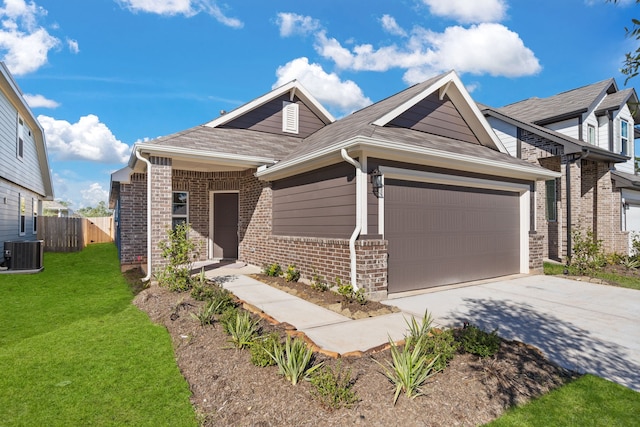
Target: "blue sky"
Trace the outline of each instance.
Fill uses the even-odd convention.
[[[475,100],[496,107],[534,96],[542,97],[612,77],[623,87],[625,78],[619,72],[625,52],[635,50],[634,41],[625,38],[624,28],[640,11],[633,0],[621,0],[617,6],[602,0],[370,0],[366,1],[230,0],[4,0],[0,9],[0,55],[15,77],[33,111],[45,130],[56,198],[71,202],[74,209],[107,201],[110,173],[124,166],[134,143],[180,131],[215,119],[221,110],[229,111],[297,77],[337,118],[439,73],[456,69]],[[640,81],[640,77],[629,81],[629,86]]]

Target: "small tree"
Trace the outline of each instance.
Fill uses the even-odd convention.
[[[195,242],[189,238],[190,225],[187,223],[180,223],[172,229],[167,230],[168,241],[161,241],[158,246],[162,251],[162,257],[168,260],[168,264],[159,272],[156,275],[158,281],[161,286],[166,286],[173,291],[185,291],[190,289],[192,285],[191,280],[192,261],[197,255]]]
[[[591,230],[587,230],[584,236],[579,230],[572,231],[573,249],[573,253],[570,259],[569,269],[574,274],[585,275],[599,271],[603,268],[606,262],[605,256],[602,244],[602,240],[596,239],[594,234]]]

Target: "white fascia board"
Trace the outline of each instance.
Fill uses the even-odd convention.
[[[294,80],[275,89],[270,92],[247,103],[203,125],[211,127],[217,127],[227,123],[241,116],[246,113],[251,111],[282,95],[291,91],[295,91],[297,96],[307,102],[312,110],[319,116],[321,120],[327,124],[336,120],[297,80]]]
[[[146,154],[162,156],[177,159],[194,160],[204,163],[219,164],[237,166],[257,167],[262,165],[275,163],[275,159],[255,156],[249,156],[227,153],[222,153],[181,148],[177,147],[160,146],[153,144],[136,144],[133,149],[132,156],[134,159],[134,165],[129,165],[134,169],[135,161],[135,152],[136,150]]]
[[[256,176],[261,179],[268,180],[279,179],[299,173],[305,170],[311,170],[328,157],[339,157],[339,150],[344,149],[366,152],[369,157],[377,156],[383,158],[389,158],[391,153],[395,160],[404,161],[415,164],[417,160],[422,164],[471,172],[531,180],[546,180],[561,177],[560,173],[531,165],[519,165],[465,155],[428,148],[364,137],[357,137],[333,145],[290,161],[282,162],[257,172]]]
[[[111,174],[111,182],[117,182],[125,184],[129,184],[130,182],[131,175],[133,171],[134,170],[127,166],[123,168],[116,171]]]
[[[496,149],[503,153],[509,153],[501,142],[496,136],[491,127],[478,107],[469,94],[456,72],[452,70],[430,86],[403,104],[373,122],[374,125],[380,126],[384,126],[397,117],[408,110],[433,93],[437,91],[440,99],[444,98],[446,93],[459,111],[467,122],[476,136],[480,140],[482,145],[488,146]],[[486,138],[481,138],[483,134]]]

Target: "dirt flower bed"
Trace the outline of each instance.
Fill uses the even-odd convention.
[[[254,274],[248,276],[281,290],[304,299],[318,305],[353,319],[358,319],[388,314],[400,311],[395,307],[388,306],[376,301],[371,301],[367,300],[365,305],[355,301],[347,301],[340,295],[332,290],[318,291],[311,286],[301,282],[286,281],[283,277],[273,277],[262,274]]]
[[[193,300],[188,293],[173,293],[153,285],[136,296],[134,303],[148,314],[153,321],[166,327],[170,333],[179,367],[190,385],[193,405],[206,426],[232,425],[247,426],[304,426],[320,424],[324,426],[362,425],[373,426],[404,425],[455,426],[476,426],[497,418],[509,406],[523,403],[561,385],[571,378],[571,373],[547,361],[536,349],[517,342],[502,342],[498,355],[484,360],[468,354],[457,354],[445,370],[429,379],[423,387],[424,395],[411,400],[401,395],[393,406],[393,388],[375,360],[383,362],[391,358],[388,351],[367,354],[363,357],[339,359],[343,368],[350,369],[354,382],[353,388],[359,400],[352,407],[333,410],[325,408],[312,396],[312,385],[306,382],[293,386],[279,375],[276,367],[259,368],[250,363],[250,351],[231,349],[227,337],[218,323],[202,327],[189,314],[198,311],[203,303]],[[275,332],[284,337],[285,331],[283,325],[273,325],[262,320],[262,333]],[[316,361],[334,366],[338,361],[316,354]]]

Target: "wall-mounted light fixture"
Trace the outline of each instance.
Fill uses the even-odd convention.
[[[379,169],[374,169],[370,174],[372,187],[374,195],[379,198],[383,198],[383,176]]]

